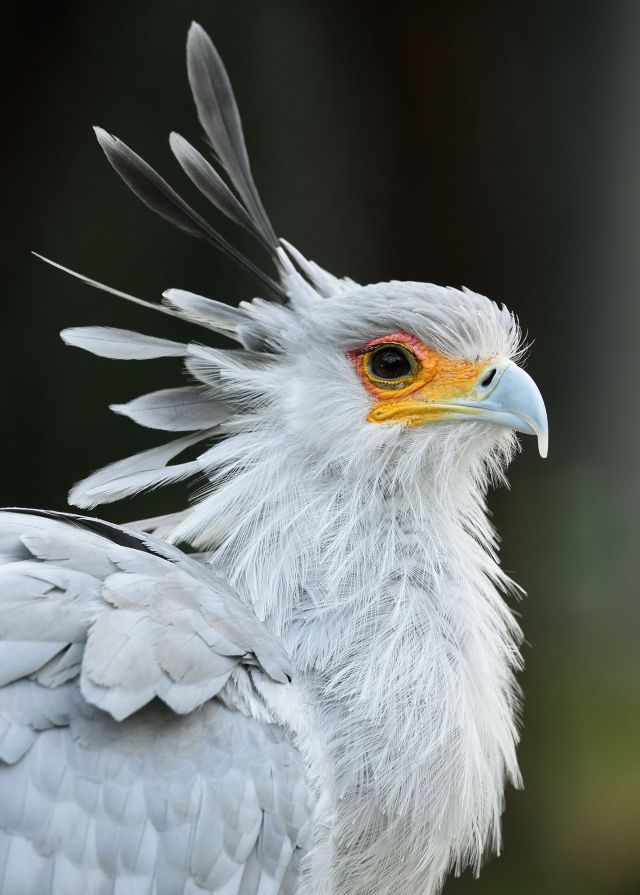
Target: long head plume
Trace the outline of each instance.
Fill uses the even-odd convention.
[[[398,319],[429,340],[432,347],[470,358],[479,352],[515,357],[520,332],[512,314],[482,296],[424,284],[392,283],[363,287],[348,278],[337,278],[306,258],[286,241],[277,239],[254,184],[237,106],[223,63],[207,34],[194,22],[188,32],[187,65],[192,94],[215,166],[181,135],[171,133],[170,146],[183,171],[215,208],[253,236],[272,262],[277,281],[234,247],[198,212],[191,208],[158,173],[121,141],[98,127],[95,132],[108,161],[137,197],[172,224],[220,249],[256,277],[269,298],[254,298],[235,307],[178,288],[166,290],[160,303],[150,302],[77,273],[54,262],[47,262],[93,287],[158,312],[190,321],[204,330],[229,337],[241,346],[233,350],[215,350],[197,343],[187,344],[107,327],[81,327],[62,331],[63,341],[103,357],[137,360],[181,355],[194,385],[146,394],[126,404],[111,405],[113,410],[149,428],[190,434],[106,467],[73,487],[69,502],[87,509],[143,491],[211,471],[196,460],[174,462],[187,447],[235,432],[233,419],[241,414],[245,428],[253,406],[264,398],[255,382],[255,371],[263,373],[284,353],[294,362],[316,342],[338,349],[336,363],[344,365],[344,352],[372,335],[398,330]],[[365,439],[394,437],[386,432],[366,432]]]
[[[283,316],[277,306],[303,306],[357,285],[351,280],[337,278],[305,258],[289,244],[278,239],[261,202],[252,175],[237,104],[223,62],[206,32],[194,21],[187,38],[187,67],[192,94],[212,159],[223,173],[181,135],[172,132],[169,140],[172,153],[190,180],[220,213],[250,234],[264,251],[275,271],[276,279],[243,254],[189,204],[158,173],[122,141],[98,126],[94,129],[100,145],[114,170],[143,203],[173,225],[217,248],[257,279],[268,298],[244,302],[237,308],[178,288],[165,291],[162,303],[149,302],[79,273],[35,253],[36,257],[92,287],[161,313],[184,319],[214,333],[233,339],[242,347],[232,352],[213,352],[210,358],[226,356],[235,367],[267,363],[267,357],[280,350],[278,335]],[[184,357],[188,371],[196,377],[197,385],[150,393],[124,405],[112,405],[111,409],[149,428],[193,433],[173,442],[117,462],[88,477],[70,491],[69,502],[86,509],[142,491],[182,480],[201,472],[197,462],[168,464],[193,444],[214,438],[233,409],[212,397],[210,376],[203,382],[199,372],[206,349],[110,327],[76,327],[61,332],[64,342],[106,358],[136,360],[173,356]]]

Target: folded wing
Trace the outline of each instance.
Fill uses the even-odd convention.
[[[81,892],[80,879],[90,880],[96,891],[113,891],[108,881],[126,878],[132,892],[281,892],[294,884],[299,860],[306,847],[311,804],[305,769],[288,730],[274,722],[255,685],[259,678],[289,687],[290,667],[281,644],[208,566],[150,536],[80,516],[19,510],[0,511],[0,804],[0,891]]]

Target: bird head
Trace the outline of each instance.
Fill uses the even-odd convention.
[[[360,458],[388,443],[430,451],[435,457],[445,449],[453,453],[467,446],[488,450],[510,439],[509,431],[536,435],[541,456],[546,456],[548,439],[547,412],[536,384],[517,362],[522,353],[520,330],[513,314],[483,296],[470,291],[409,282],[392,282],[345,289],[325,299],[313,302],[299,312],[285,342],[285,421],[294,434],[329,454],[357,454]]]
[[[216,246],[259,278],[269,299],[255,299],[234,308],[180,289],[167,290],[161,307],[87,280],[92,285],[193,322],[236,340],[241,348],[230,351],[160,341],[112,330],[99,333],[94,327],[64,331],[65,341],[107,356],[135,358],[182,354],[196,386],[157,392],[111,408],[151,428],[191,431],[195,433],[165,448],[139,455],[90,477],[72,491],[71,500],[82,506],[91,506],[210,469],[206,461],[167,465],[183,448],[198,440],[250,430],[259,418],[262,431],[276,432],[318,460],[313,469],[347,475],[349,470],[400,469],[412,451],[416,461],[462,463],[465,458],[509,458],[515,443],[513,431],[536,435],[541,456],[547,453],[547,420],[543,401],[535,384],[517,363],[522,353],[518,323],[507,309],[472,291],[408,282],[393,282],[362,286],[351,280],[333,276],[276,237],[253,182],[236,103],[224,66],[206,33],[194,23],[187,41],[187,66],[195,104],[216,164],[227,174],[228,184],[207,158],[177,133],[170,136],[171,151],[190,180],[224,215],[247,230],[270,255],[278,277],[274,279],[236,249],[127,145],[98,127],[97,138],[112,167],[143,202],[177,227]]]

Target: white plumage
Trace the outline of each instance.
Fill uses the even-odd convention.
[[[522,349],[518,325],[510,312],[476,293],[416,283],[359,284],[334,277],[276,238],[254,186],[233,94],[221,61],[205,33],[195,24],[188,35],[188,72],[200,121],[228,185],[209,160],[176,133],[170,147],[190,181],[225,215],[252,234],[276,264],[275,280],[243,256],[126,145],[97,128],[98,140],[115,170],[147,205],[184,230],[217,246],[256,274],[269,297],[231,307],[179,289],[168,290],[158,306],[81,277],[91,285],[193,323],[234,340],[240,347],[227,351],[99,326],[64,330],[64,342],[114,360],[182,357],[193,384],[157,391],[111,409],[148,428],[186,434],[95,472],[72,489],[69,502],[86,509],[174,481],[194,479],[202,486],[192,507],[122,528],[86,517],[26,510],[0,512],[0,891],[5,895],[33,892],[260,895],[435,895],[449,870],[478,869],[485,852],[499,849],[504,782],[520,783],[516,757],[520,630],[501,595],[513,586],[498,564],[496,536],[486,516],[485,496],[490,483],[501,479],[517,445],[514,430],[536,434],[545,455],[547,434],[545,408],[533,381],[515,364]],[[180,459],[184,451],[198,446],[197,459]]]

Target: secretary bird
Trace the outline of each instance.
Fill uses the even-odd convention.
[[[200,326],[200,340],[188,344],[103,326],[63,330],[64,342],[114,360],[181,358],[193,384],[154,392],[112,409],[151,429],[181,434],[94,473],[71,489],[70,503],[85,510],[172,482],[198,479],[202,490],[187,510],[120,527],[89,516],[10,508],[0,514],[0,892],[111,895],[436,895],[450,871],[477,870],[485,853],[499,850],[504,786],[520,782],[516,757],[520,629],[502,596],[514,586],[499,565],[496,535],[486,515],[488,485],[503,480],[520,432],[536,435],[541,456],[547,452],[547,419],[540,391],[519,365],[523,338],[511,312],[473,291],[396,281],[363,286],[328,273],[276,236],[255,189],[233,92],[221,60],[203,29],[192,24],[187,42],[188,75],[199,119],[209,144],[204,154],[174,132],[170,148],[186,176],[217,209],[254,237],[274,265],[268,274],[233,246],[124,143],[99,128],[96,136],[111,166],[146,205],[183,230],[214,245],[254,274],[265,296],[231,306],[179,289],[169,289],[156,305],[80,276],[94,287]],[[207,333],[221,334],[238,345],[224,350],[207,346]]]

